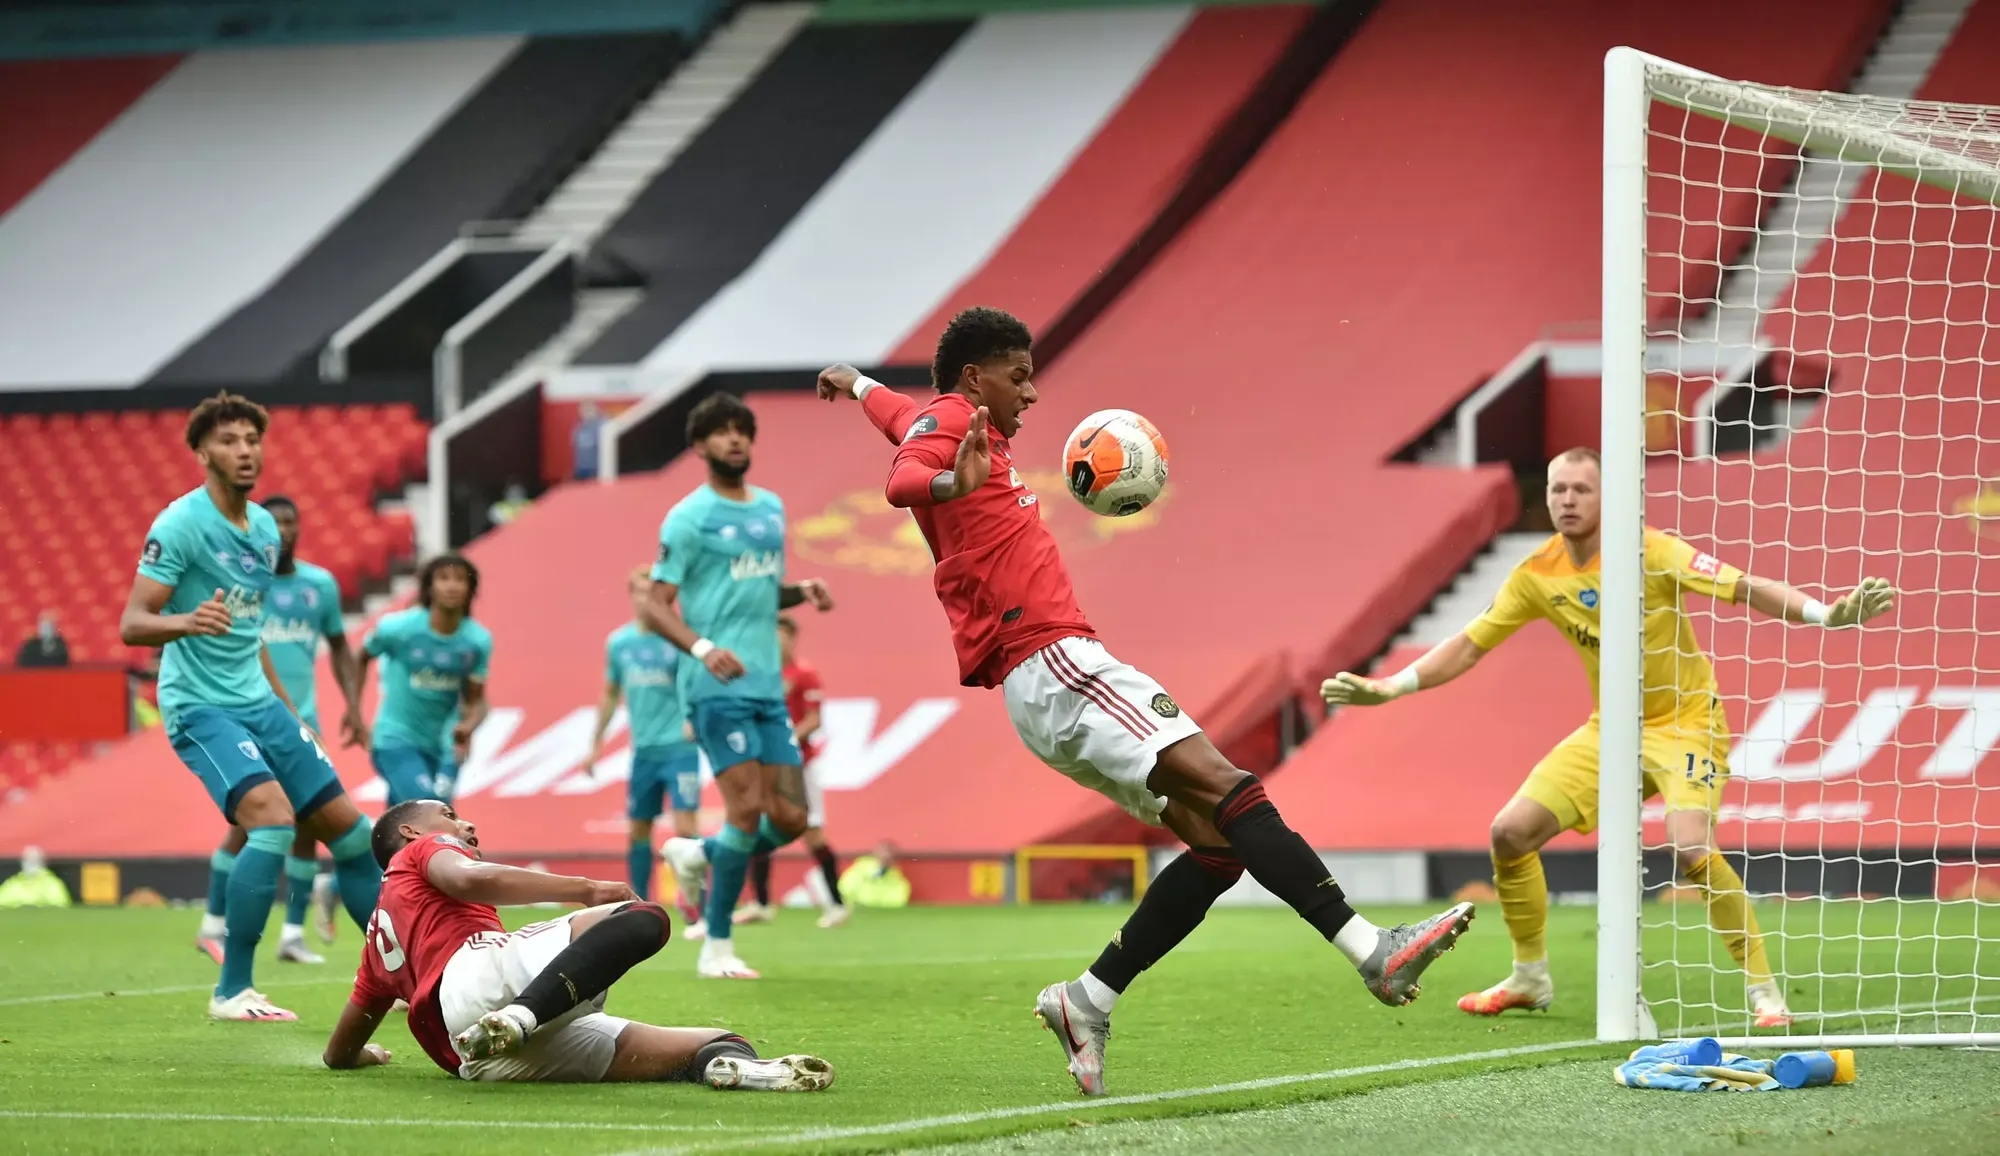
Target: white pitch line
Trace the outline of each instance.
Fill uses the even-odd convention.
[[[15,1006],[74,1001],[98,998],[114,998],[211,992],[215,985],[211,983],[176,985],[144,989],[97,989],[92,991],[48,994],[0,999],[0,1006]],[[292,980],[276,980],[258,985],[260,990],[265,987],[294,987],[337,984],[353,984],[352,976],[328,977]]]
[[[717,1124],[655,1124],[592,1122],[581,1120],[472,1120],[355,1118],[314,1116],[246,1115],[187,1113],[45,1111],[0,1109],[0,1118],[88,1121],[134,1121],[168,1123],[207,1123],[313,1125],[364,1127],[403,1126],[476,1129],[589,1130],[633,1132],[761,1132],[768,1128]]]
[[[898,1134],[940,1127],[1031,1116],[1078,1112],[1111,1107],[1146,1104],[1404,1071],[1600,1046],[1597,1040],[1561,1041],[1453,1055],[1418,1058],[1311,1073],[1269,1077],[1222,1084],[1149,1093],[1029,1105],[911,1119],[875,1125],[801,1130],[747,1138],[737,1143],[747,1145],[803,1143]],[[679,1156],[695,1149],[678,1147],[642,1149],[616,1154],[620,1156]]]

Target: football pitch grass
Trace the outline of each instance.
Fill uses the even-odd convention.
[[[434,1068],[393,1015],[377,1038],[396,1053],[388,1068],[329,1073],[317,1057],[347,993],[361,936],[349,925],[323,967],[278,964],[260,960],[259,987],[301,1016],[300,1024],[211,1024],[202,1017],[215,968],[192,948],[194,910],[0,911],[0,1152],[436,1152],[441,1144],[548,1153],[896,1151],[947,1153],[1442,1151],[1487,1153],[1709,1151],[1968,1152],[2000,1132],[2000,1054],[1961,1050],[1863,1050],[1858,1085],[1772,1094],[1697,1096],[1616,1088],[1609,1074],[1622,1049],[1593,1044],[1594,910],[1556,907],[1548,935],[1560,998],[1550,1013],[1477,1020],[1455,1010],[1455,998],[1506,973],[1510,950],[1494,904],[1426,978],[1424,999],[1403,1010],[1376,1005],[1340,958],[1285,910],[1221,909],[1121,1002],[1108,1054],[1108,1099],[1078,1099],[1054,1043],[1030,1014],[1037,990],[1086,966],[1126,912],[1117,906],[1061,905],[1003,909],[932,908],[859,913],[847,927],[822,933],[802,911],[738,933],[740,951],[766,974],[757,982],[697,981],[693,946],[680,941],[613,989],[610,1011],[660,1024],[731,1026],[768,1054],[811,1050],[835,1063],[837,1084],[821,1095],[722,1093],[688,1085],[516,1086],[463,1084]],[[2000,1028],[1999,951],[1976,950],[2000,934],[2000,909],[1973,905],[1793,903],[1759,908],[1767,928],[1783,927],[1794,963],[1844,977],[1792,982],[1794,1011],[1902,1008],[1908,1030]],[[1648,958],[1708,958],[1697,908],[1648,908],[1648,936]],[[1657,1010],[1673,997],[1741,1009],[1740,980],[1653,968],[1647,979]],[[1370,909],[1377,921],[1416,917],[1416,909]],[[1825,1030],[1855,1030],[1852,1018],[1825,1021]],[[510,925],[547,915],[516,910]]]

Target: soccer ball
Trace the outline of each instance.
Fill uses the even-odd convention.
[[[1064,446],[1064,474],[1071,493],[1092,512],[1109,517],[1125,517],[1139,512],[1158,498],[1168,478],[1169,458],[1166,442],[1154,424],[1130,410],[1108,409],[1089,414],[1071,433]]]

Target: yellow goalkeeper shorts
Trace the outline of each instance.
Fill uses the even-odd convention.
[[[1642,730],[1642,760],[1644,771],[1644,798],[1662,797],[1667,811],[1692,810],[1715,812],[1730,774],[1727,759],[1732,739],[1720,708],[1661,724],[1649,724]],[[1599,783],[1599,721],[1595,715],[1540,760],[1516,794],[1550,809],[1565,829],[1588,833],[1597,827]]]

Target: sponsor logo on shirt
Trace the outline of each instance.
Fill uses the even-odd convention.
[[[775,577],[783,573],[783,554],[774,551],[746,552],[731,559],[730,572],[733,580],[742,580]]]
[[[1568,598],[1563,594],[1559,593],[1552,596],[1550,603],[1551,607],[1562,607],[1568,605]]]
[[[266,644],[288,643],[308,645],[317,645],[320,635],[311,622],[303,619],[291,619],[274,617],[265,621],[261,633],[262,641]],[[281,605],[284,599],[280,596]]]
[[[1721,568],[1721,563],[1719,559],[1706,553],[1697,553],[1687,567],[1692,572],[1713,578],[1718,576]]]
[[[670,688],[676,684],[674,671],[652,667],[633,666],[627,668],[624,680],[628,687],[647,687]]]
[[[225,605],[233,619],[247,621],[254,621],[262,618],[263,592],[246,589],[240,586],[232,586],[225,597]]]
[[[462,679],[457,674],[427,669],[411,671],[409,678],[409,684],[412,689],[419,690],[450,692],[455,693],[460,690]]]

